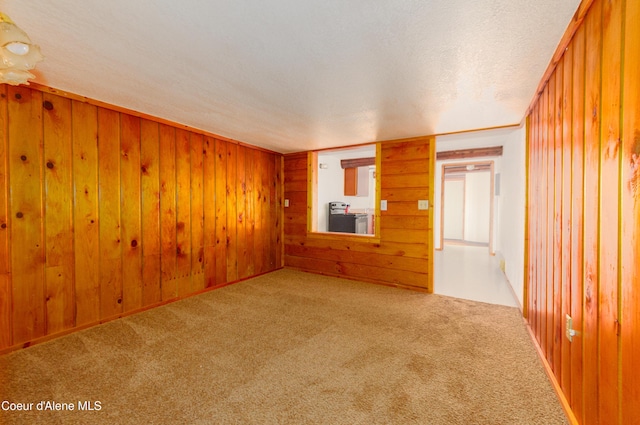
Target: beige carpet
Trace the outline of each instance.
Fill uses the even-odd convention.
[[[0,357],[0,401],[34,403],[30,412],[0,410],[1,424],[142,424],[217,424],[562,424],[567,423],[516,309],[292,271],[282,270],[90,329]],[[65,403],[74,407],[74,411],[37,411],[39,401]],[[90,402],[96,410],[78,410],[78,403]]]

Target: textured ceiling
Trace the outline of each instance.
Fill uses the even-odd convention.
[[[37,68],[35,82],[280,152],[290,152],[520,123],[556,47],[580,2],[576,0],[287,0],[270,1],[136,0],[0,0],[0,11],[7,14],[41,46],[45,59]]]

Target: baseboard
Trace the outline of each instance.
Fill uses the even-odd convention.
[[[571,408],[570,405],[563,392],[560,385],[555,376],[550,365],[544,355],[543,351],[538,343],[534,333],[527,321],[523,318],[527,330],[537,352],[539,358],[556,394],[559,400],[567,418],[571,425],[580,425]]]
[[[133,310],[105,318],[48,335],[0,349],[0,356],[5,354],[49,341],[66,335],[86,329],[118,319],[129,316],[184,299],[244,281],[282,269],[284,267],[278,267],[274,269],[247,277],[218,285],[211,286],[183,296],[162,301]]]
[[[349,280],[362,282],[374,284],[384,286],[410,290],[426,293],[432,294],[434,290],[429,290],[428,288],[383,281],[361,277],[354,277],[336,273],[325,272],[289,266],[284,266],[285,269],[300,271],[302,272],[332,277]]]

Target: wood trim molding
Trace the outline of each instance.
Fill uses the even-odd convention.
[[[205,288],[192,293],[157,302],[143,307],[120,313],[72,328],[70,328],[51,334],[40,337],[30,341],[11,345],[0,350],[0,355],[4,355],[21,349],[30,347],[39,344],[67,335],[90,328],[122,318],[130,316],[165,305],[169,304],[209,292],[238,283],[257,277],[271,273],[284,268],[284,266],[280,266],[273,270],[260,273],[232,281]]]
[[[468,149],[462,149],[458,150],[446,151],[437,152],[436,157],[437,160],[465,159],[483,157],[502,156],[503,152],[503,146],[495,146],[493,147],[476,148]]]
[[[570,406],[569,402],[563,392],[559,382],[557,380],[549,363],[545,357],[545,355],[536,338],[535,333],[528,322],[528,321],[523,318],[528,333],[532,341],[538,355],[539,360],[540,360],[552,386],[564,411],[567,418],[571,425],[580,425]]]
[[[351,168],[355,168],[359,167],[375,165],[376,157],[365,157],[367,158],[362,158],[344,159],[340,161],[341,167],[342,169]]]
[[[283,155],[281,153],[233,139],[203,130],[162,118],[136,111],[83,96],[36,83],[30,82],[29,88],[80,102],[126,114],[162,124],[170,125],[170,126],[217,139],[269,153],[278,154]]]

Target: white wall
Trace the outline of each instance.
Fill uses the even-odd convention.
[[[502,173],[500,180],[499,215],[500,224],[498,233],[499,249],[497,256],[504,261],[505,273],[522,307],[523,301],[524,271],[524,253],[526,178],[526,130],[524,125],[517,129],[503,148]]]
[[[494,225],[493,229],[494,247],[498,261],[504,261],[505,273],[521,305],[523,301],[524,268],[524,225],[525,203],[525,167],[526,133],[525,125],[521,127],[481,131],[436,137],[436,152],[443,151],[494,146],[503,146],[503,157],[483,158],[481,160],[494,160],[494,174],[500,174],[500,195],[494,197]],[[440,217],[442,164],[461,161],[436,161],[434,212],[434,246],[440,250]]]

